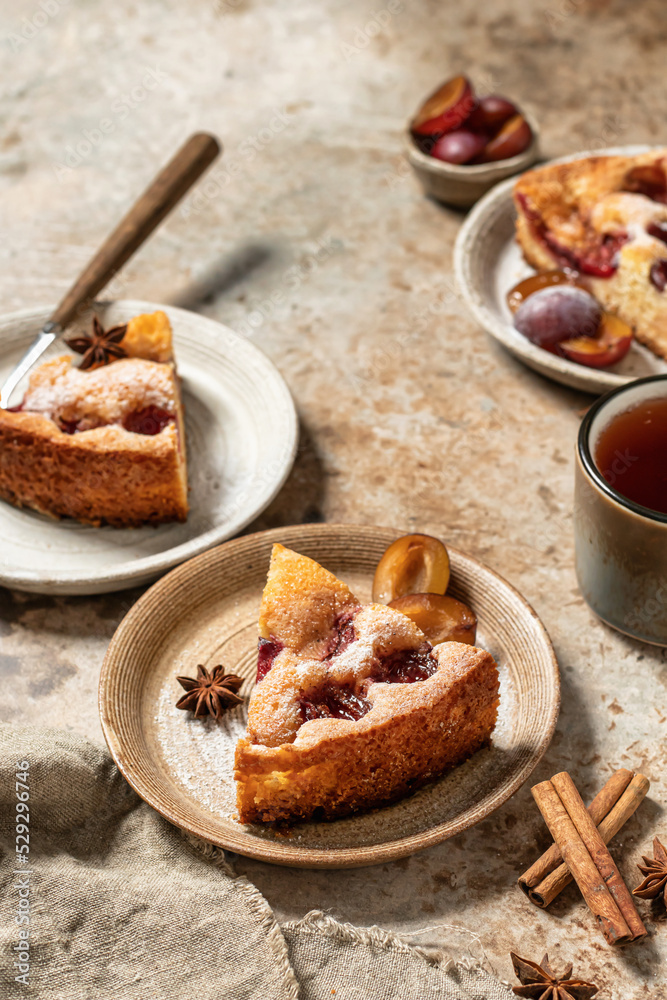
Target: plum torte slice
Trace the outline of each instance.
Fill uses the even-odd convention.
[[[0,497],[17,506],[30,508],[57,518],[71,517],[88,524],[124,527],[186,519],[188,510],[186,462],[182,405],[173,355],[171,328],[165,312],[136,316],[109,341],[113,349],[102,359],[90,349],[84,358],[87,368],[72,366],[72,358],[66,354],[43,363],[33,371],[20,406],[0,411]]]
[[[667,359],[667,148],[635,156],[597,156],[549,165],[529,171],[520,177],[514,188],[514,200],[517,212],[517,238],[527,262],[540,271],[564,267],[580,273],[590,291],[603,307],[634,328],[637,338],[659,356]]]
[[[498,672],[494,659],[484,650],[452,641],[433,647],[409,617],[383,604],[360,605],[347,586],[311,559],[276,544],[261,607],[258,681],[251,696],[246,736],[237,743],[235,766],[238,812],[242,822],[291,822],[310,819],[330,819],[400,799],[468,758],[489,742],[496,720],[498,700]]]

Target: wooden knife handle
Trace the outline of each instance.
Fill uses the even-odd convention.
[[[53,313],[51,320],[64,330],[82,306],[87,306],[147,238],[219,154],[221,147],[214,137],[205,133],[197,133],[190,138],[162,170],[107,239]]]

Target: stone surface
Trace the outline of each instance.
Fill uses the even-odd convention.
[[[615,842],[614,853],[631,884],[639,854],[664,827],[667,653],[628,641],[597,622],[578,594],[573,568],[571,520],[574,440],[589,399],[536,376],[504,353],[469,319],[456,293],[451,267],[452,245],[462,216],[423,198],[400,153],[404,119],[438,81],[463,69],[481,85],[504,92],[529,108],[540,122],[547,156],[616,143],[658,141],[667,106],[664,84],[665,15],[661,0],[548,0],[543,6],[503,0],[478,5],[393,0],[362,8],[352,3],[289,4],[286,0],[155,0],[0,2],[4,73],[0,99],[1,291],[3,311],[56,301],[131,200],[192,129],[211,129],[227,146],[224,159],[111,285],[110,295],[176,303],[203,312],[245,333],[277,362],[294,393],[302,423],[301,448],[284,491],[251,529],[311,520],[377,523],[432,532],[485,561],[526,594],[550,630],[563,671],[563,708],[556,736],[535,778],[567,768],[589,796],[612,767],[643,769],[653,782],[649,800]],[[665,996],[665,911],[649,921],[649,941],[617,952],[606,947],[574,888],[568,889],[547,914],[532,908],[513,884],[548,841],[527,786],[496,814],[461,837],[393,865],[340,873],[285,870],[237,859],[280,916],[296,918],[315,906],[358,924],[376,923],[485,957],[489,968],[510,979],[509,948],[538,959],[547,948],[556,966],[569,960],[611,1000]],[[70,728],[101,740],[96,704],[97,676],[106,645],[138,591],[93,598],[51,599],[1,591],[0,717]]]

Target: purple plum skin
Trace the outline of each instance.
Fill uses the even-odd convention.
[[[487,142],[484,136],[465,129],[459,129],[443,135],[434,145],[431,154],[435,158],[454,164],[463,164],[467,163],[481,152]]]
[[[602,317],[602,310],[594,298],[582,288],[566,285],[545,288],[530,295],[521,305],[514,316],[514,325],[526,338],[536,345],[552,352],[558,354],[558,345],[563,341],[581,337],[596,337]]]

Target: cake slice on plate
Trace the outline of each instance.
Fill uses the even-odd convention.
[[[498,698],[498,671],[494,660],[487,651],[452,641],[432,647],[420,629],[405,615],[382,604],[360,605],[347,586],[312,560],[276,544],[261,607],[258,682],[250,698],[247,734],[236,745],[237,808],[242,822],[290,822],[309,819],[330,819],[399,799],[463,761],[488,743],[496,721]]]
[[[566,267],[582,275],[589,290],[606,310],[634,328],[637,339],[663,358],[667,357],[667,150],[661,149],[636,156],[594,156],[546,166],[524,173],[514,185],[514,199],[517,212],[517,238],[527,262],[540,271]]]
[[[0,412],[0,497],[17,506],[30,508],[57,518],[70,517],[87,524],[126,527],[186,519],[188,510],[186,461],[182,404],[173,355],[171,326],[165,312],[137,316],[126,325],[105,332],[96,319],[92,334],[68,341],[83,356],[80,367],[74,366],[70,355],[57,356],[34,369],[21,405]]]

